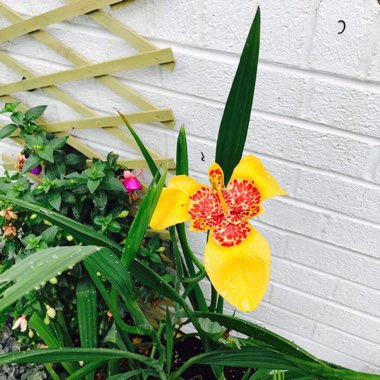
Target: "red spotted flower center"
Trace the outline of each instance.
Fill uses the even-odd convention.
[[[251,230],[248,220],[258,214],[260,210],[260,194],[253,181],[238,179],[231,180],[226,189],[223,184],[223,178],[216,174],[220,174],[210,172],[210,180],[212,187],[203,186],[190,196],[190,203],[189,214],[192,220],[192,228],[198,231],[209,230],[213,230],[213,236],[220,245],[227,247],[239,244],[246,239]]]

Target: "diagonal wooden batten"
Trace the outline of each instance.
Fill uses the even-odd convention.
[[[118,114],[114,116],[100,116],[96,117],[58,122],[41,123],[39,126],[48,132],[66,132],[76,130],[104,128],[109,128],[124,125],[123,121]],[[148,111],[128,114],[126,117],[132,124],[140,123],[147,123],[166,119],[170,114],[170,110],[160,110],[158,111]],[[18,131],[10,136],[18,136],[19,132]]]
[[[92,19],[112,33],[113,33],[126,41],[137,49],[142,52],[146,52],[159,49],[159,47],[146,39],[140,35],[129,28],[121,22],[113,17],[108,13],[102,10],[99,10],[87,15]],[[174,56],[172,62],[162,64],[167,70],[173,71],[175,67]]]
[[[160,49],[162,50],[153,51],[115,60],[94,64],[78,68],[70,69],[55,73],[28,79],[0,86],[0,96],[11,93],[22,91],[26,91],[78,80],[95,77],[121,71],[127,71],[140,68],[148,67],[160,63],[169,62],[171,59],[172,53],[171,49]]]
[[[34,38],[53,50],[57,53],[65,58],[76,66],[85,66],[93,63],[70,47],[66,45],[46,31],[38,31],[30,34]],[[143,97],[136,91],[132,89],[117,79],[109,75],[105,75],[97,78],[101,83],[112,90],[120,96],[142,110],[160,109],[158,107],[151,103]],[[24,20],[22,16],[4,4],[0,4],[0,14],[14,23]],[[171,128],[173,128],[175,124],[174,115],[172,120],[162,123]],[[35,76],[22,74],[28,78]],[[9,66],[13,67],[15,63],[13,63]],[[86,116],[96,116],[94,115],[83,115]],[[99,12],[93,12],[94,14]],[[155,47],[152,43],[151,45]]]
[[[100,8],[120,2],[122,0],[79,0],[69,5],[65,5],[55,9],[12,25],[2,29],[0,35],[0,42],[8,41],[23,35],[29,33],[42,29],[50,25],[70,19],[91,12]]]

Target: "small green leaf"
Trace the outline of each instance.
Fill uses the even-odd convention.
[[[49,145],[45,146],[40,150],[39,150],[36,152],[39,157],[43,160],[48,161],[54,163],[54,151],[51,146],[47,146]]]
[[[28,110],[25,114],[25,120],[30,121],[32,121],[38,118],[43,114],[47,107],[47,105],[39,105],[41,106],[34,107]]]
[[[106,190],[126,192],[124,186],[119,179],[118,179],[111,173],[109,173],[103,178],[101,183],[101,187]]]
[[[40,149],[42,149],[44,145],[44,141],[43,137],[39,134],[37,135],[26,135],[24,136],[27,147],[32,150],[36,149],[37,146]]]
[[[121,231],[121,226],[117,221],[113,221],[108,225],[108,229],[110,232],[117,233]]]
[[[104,210],[107,204],[107,193],[101,190],[99,191],[97,191],[94,195],[94,206],[100,210]]]
[[[43,240],[47,243],[51,243],[53,241],[57,234],[59,230],[60,229],[56,226],[52,226],[43,231],[41,235]]]
[[[11,135],[17,130],[18,126],[15,124],[6,124],[0,131],[0,140],[10,136]]]
[[[156,253],[154,253],[150,255],[150,258],[152,262],[159,263],[159,264],[162,263],[161,257]]]
[[[62,198],[60,193],[58,192],[53,192],[48,195],[48,201],[51,206],[56,210],[59,211],[60,209]]]
[[[19,111],[16,112],[15,112],[11,115],[11,119],[14,123],[18,125],[22,125],[24,120],[24,113]]]
[[[24,173],[28,172],[40,164],[42,160],[41,159],[41,158],[36,155],[32,155],[28,157],[23,166],[22,172]]]
[[[59,149],[64,146],[68,138],[69,137],[59,137],[61,138],[56,138],[50,141],[47,145],[49,147],[54,151]]]
[[[3,113],[14,112],[17,107],[21,102],[19,101],[12,103],[5,103],[4,107],[3,108],[0,112],[1,115]]]
[[[90,192],[90,193],[94,193],[99,186],[102,180],[100,179],[92,180],[94,179],[88,179],[87,183],[87,187]]]

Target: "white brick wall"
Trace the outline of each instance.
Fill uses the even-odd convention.
[[[262,9],[262,38],[261,59],[250,129],[247,142],[247,151],[259,155],[290,194],[290,198],[266,201],[266,212],[255,224],[269,240],[273,253],[272,283],[264,303],[253,314],[244,316],[287,336],[322,358],[356,369],[380,373],[380,124],[380,6],[377,0],[264,0],[137,0],[114,12],[116,17],[162,46],[172,46],[177,60],[176,70],[172,73],[156,67],[127,73],[119,73],[119,77],[158,104],[173,109],[178,120],[177,127],[186,124],[189,140],[189,155],[193,174],[202,180],[213,157],[218,126],[241,50],[258,2]],[[133,49],[83,16],[72,21],[48,28],[52,33],[80,51],[89,59],[96,62],[133,53]],[[39,73],[53,72],[72,65],[30,38],[23,37],[0,46]],[[94,81],[86,80],[61,86],[103,115],[110,113],[115,106],[125,111],[134,109]],[[139,127],[143,138],[162,153],[174,156],[177,132],[157,125]],[[31,104],[50,103],[49,117],[60,121],[79,116],[37,91],[23,96]],[[63,4],[63,0],[26,0],[20,1],[2,0],[24,14],[37,14]],[[115,147],[114,141],[105,134],[81,132],[81,136],[107,150]],[[1,65],[0,82],[4,83],[20,79],[19,75]],[[205,236],[191,234],[197,253],[202,254]],[[13,150],[8,144],[0,143],[0,152]],[[339,20],[346,21],[346,31],[341,35]],[[8,25],[8,21],[0,19],[0,26]],[[205,153],[205,162],[201,161],[201,152]]]

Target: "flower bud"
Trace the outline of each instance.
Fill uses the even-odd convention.
[[[32,339],[34,335],[34,331],[31,329],[29,329],[28,335],[30,339]]]
[[[44,323],[47,325],[51,324],[50,323],[50,319],[48,315],[46,315],[44,319]]]
[[[37,214],[33,214],[30,216],[30,220],[34,220],[39,216]]]
[[[66,238],[66,240],[70,242],[73,241],[74,237],[71,235],[67,235]]]
[[[48,305],[46,305],[47,313],[46,311],[47,316],[51,318],[52,319],[54,319],[56,316],[56,310]]]
[[[58,282],[57,278],[55,277],[51,278],[49,281],[52,285],[56,285]]]

